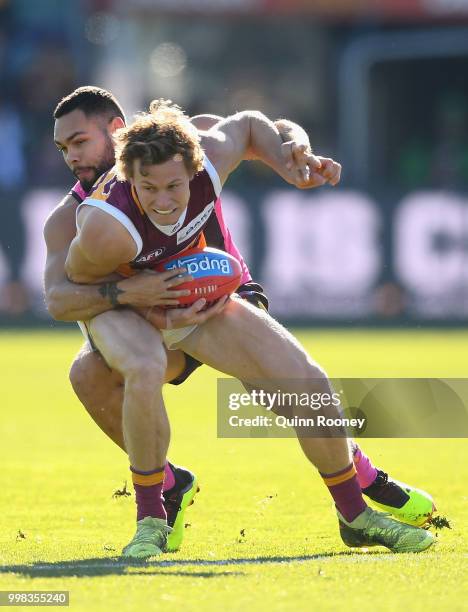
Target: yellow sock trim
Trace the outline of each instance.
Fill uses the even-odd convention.
[[[164,470],[148,475],[145,475],[132,472],[132,479],[133,483],[143,486],[152,486],[163,482],[164,478]]]
[[[342,474],[336,476],[328,477],[323,477],[324,482],[328,487],[337,485],[342,483],[352,478],[357,472],[353,463],[347,471]]]

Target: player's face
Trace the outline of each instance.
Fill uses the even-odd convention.
[[[85,191],[89,191],[99,176],[110,169],[115,164],[115,156],[113,143],[109,131],[106,118],[97,116],[87,117],[82,111],[77,109],[60,118],[55,121],[54,138],[56,145],[63,155],[64,161],[79,181]]]
[[[139,159],[134,162],[132,183],[136,191],[141,205],[150,219],[159,225],[172,225],[176,223],[188,204],[190,197],[190,189],[189,184],[191,178],[180,155],[176,155],[172,160],[159,164],[141,166]]]

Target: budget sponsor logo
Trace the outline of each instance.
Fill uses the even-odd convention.
[[[165,269],[169,270],[181,267],[185,267],[188,274],[196,278],[200,278],[210,276],[228,276],[232,274],[232,269],[231,264],[228,258],[218,255],[211,254],[209,255],[198,254],[191,256],[181,257],[165,265]]]

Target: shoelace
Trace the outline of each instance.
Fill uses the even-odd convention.
[[[386,504],[395,505],[399,507],[405,503],[409,497],[407,493],[403,491],[401,487],[392,481],[389,481],[388,474],[380,470],[375,482],[368,488],[368,494],[370,498],[381,503]]]
[[[134,539],[134,543],[154,543],[155,536],[154,527],[147,525],[145,525],[139,528],[137,532]],[[164,545],[167,535],[173,530],[168,526],[163,526],[163,528],[157,532],[158,538],[157,546]]]
[[[391,538],[395,541],[399,538],[400,534],[407,534],[414,531],[409,526],[391,519],[392,514],[388,513],[375,512],[376,517],[372,525],[369,526],[369,531],[380,529],[382,529],[389,533]],[[374,535],[378,535],[377,533]]]
[[[388,474],[380,470],[377,477],[378,481],[379,482],[373,484],[379,484],[377,485],[383,486],[388,484]]]

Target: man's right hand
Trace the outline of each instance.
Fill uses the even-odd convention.
[[[117,287],[119,291],[118,302],[122,305],[129,305],[142,308],[154,306],[179,306],[178,297],[190,295],[190,290],[186,289],[182,290],[173,289],[183,283],[190,281],[194,278],[186,273],[186,268],[176,268],[169,271],[160,273],[148,270],[145,270],[136,275],[117,282]]]
[[[199,325],[221,312],[229,301],[229,296],[222,297],[213,305],[205,309],[206,304],[206,300],[202,298],[198,300],[189,307],[183,308],[175,308],[163,309],[159,307],[145,308],[136,308],[137,312],[150,323],[155,327],[159,329],[173,329],[180,328],[192,325]]]
[[[207,301],[202,297],[189,307],[185,308],[173,308],[166,310],[166,329],[170,329],[179,328],[192,325],[198,325],[203,323],[212,317],[218,314],[223,310],[230,298],[229,296],[225,296],[217,300],[215,304],[204,310]]]

